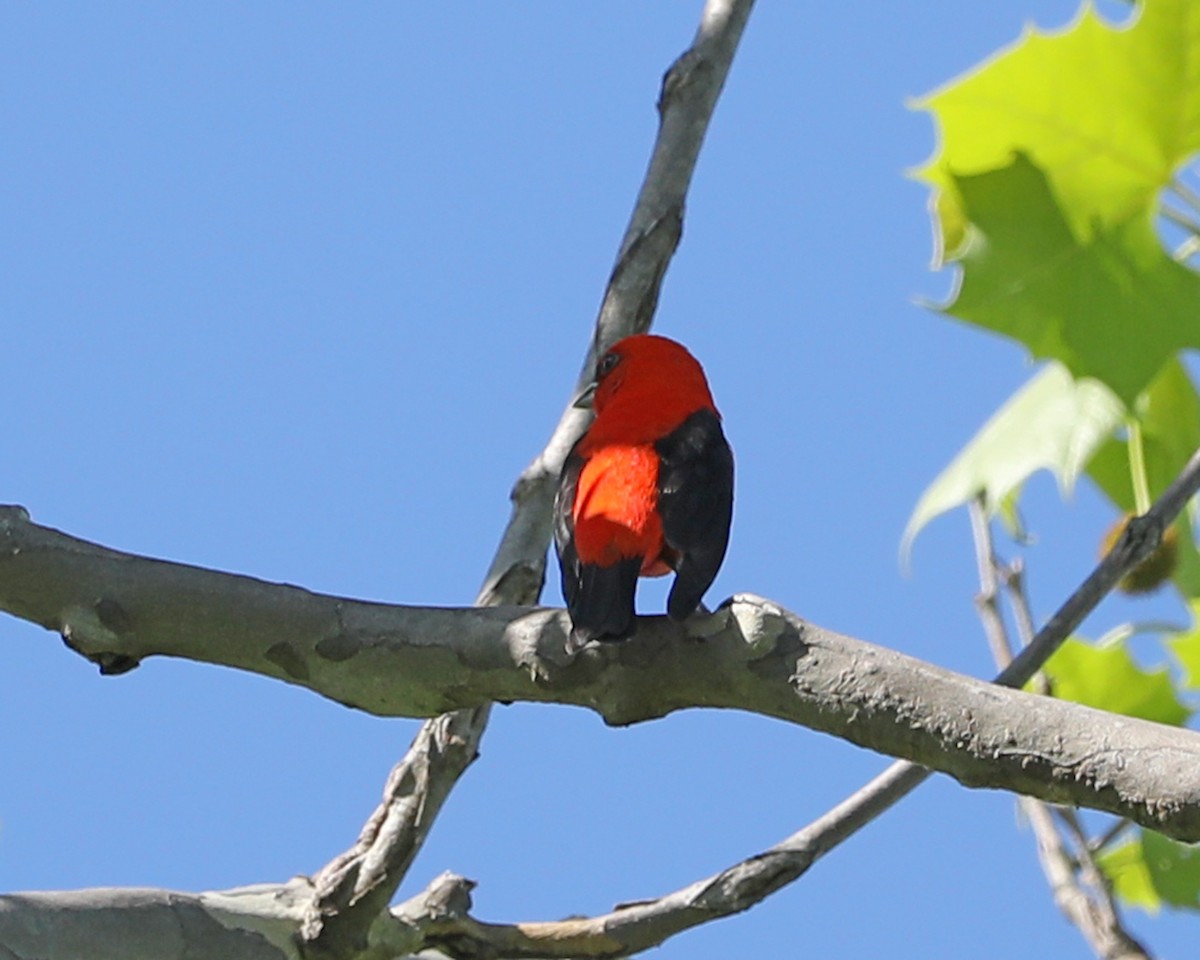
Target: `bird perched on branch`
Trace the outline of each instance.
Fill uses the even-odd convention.
[[[576,406],[594,407],[595,419],[566,458],[555,501],[555,538],[562,576],[562,588],[572,622],[569,650],[593,640],[616,641],[629,637],[635,630],[634,598],[638,577],[676,573],[667,604],[668,617],[680,622],[695,612],[724,559],[732,516],[733,458],[702,367],[679,342],[647,333],[622,339],[599,358],[594,382],[576,399]]]

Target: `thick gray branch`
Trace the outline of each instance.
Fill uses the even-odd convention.
[[[0,510],[0,609],[59,632],[71,647],[102,665],[129,666],[150,655],[167,655],[237,667],[303,685],[332,699],[378,715],[428,716],[494,701],[560,702],[593,708],[611,724],[630,724],[691,706],[737,708],[792,721],[949,774],[966,785],[1002,788],[1052,801],[1107,810],[1184,840],[1200,840],[1200,735],[998,687],[817,627],[759,598],[741,596],[713,615],[678,626],[661,617],[641,618],[637,637],[628,643],[591,646],[572,658],[563,652],[568,624],[564,611],[541,608],[425,608],[366,603],[315,594],[303,589],[120,553],[32,524],[18,507]]]
[[[294,938],[312,888],[300,878],[287,884],[256,886],[218,893],[196,894],[150,889],[94,889],[68,892],[30,893],[0,896],[0,960],[66,960],[71,957],[92,960],[159,960],[189,957],[219,957],[225,960],[301,960]]]

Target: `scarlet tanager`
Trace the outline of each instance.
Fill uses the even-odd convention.
[[[563,592],[573,625],[568,647],[574,650],[591,640],[617,641],[635,632],[635,592],[638,577],[676,573],[667,604],[668,617],[680,622],[696,611],[725,556],[732,514],[734,461],[702,367],[679,342],[647,333],[621,339],[598,360],[595,380],[576,403],[594,407],[595,419],[567,456],[555,501],[555,539],[561,570]]]

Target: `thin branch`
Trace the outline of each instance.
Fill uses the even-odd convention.
[[[1145,950],[1124,929],[1120,921],[1119,910],[1108,879],[1096,862],[1095,855],[1105,842],[1102,837],[1097,846],[1087,837],[1076,811],[1070,807],[1059,806],[1051,809],[1070,835],[1075,849],[1073,859],[1084,883],[1088,885],[1099,899],[1099,914],[1104,927],[1099,940],[1117,951],[1128,949],[1132,943],[1140,950]],[[1022,563],[1018,561],[1009,565],[1002,575],[1017,625],[1020,642],[1027,646],[1034,635],[1032,609],[1026,589]],[[1115,836],[1130,826],[1130,820],[1119,818],[1105,836]],[[1045,683],[1043,674],[1038,674],[1037,678]]]
[[[1160,544],[1165,530],[1200,488],[1200,449],[1194,453],[1178,476],[1145,514],[1131,519],[1118,541],[1092,573],[1058,610],[1011,663],[995,678],[997,683],[1017,687],[1027,682],[1083,620],[1114,587],[1121,578],[1148,557]]]
[[[1190,235],[1183,240],[1172,252],[1172,259],[1180,263],[1185,262],[1200,252],[1200,235]]]
[[[1008,594],[1018,636],[1022,645],[1027,645],[1037,633],[1025,584],[1024,562],[1018,557],[999,569],[999,575]]]
[[[300,939],[311,953],[335,957],[352,956],[364,946],[416,856],[452,788],[477,755],[479,742],[486,728],[487,704],[474,710],[459,710],[425,721],[404,759],[391,770],[380,805],[363,827],[356,844],[326,865],[312,878],[313,890],[300,927]]]
[[[1094,838],[1088,845],[1090,854],[1094,857],[1103,851],[1134,827],[1129,820],[1118,819],[1103,833]]]
[[[1103,885],[1090,885],[1090,891],[1081,883],[1073,860],[1055,826],[1048,806],[1042,802],[1019,797],[1021,807],[1036,836],[1038,857],[1056,904],[1064,915],[1080,932],[1099,960],[1150,960],[1150,956],[1144,947],[1124,929],[1114,902]]]
[[[990,522],[982,493],[969,503],[969,510],[980,590],[976,596],[975,602],[994,661],[1001,667],[1012,660],[1012,648],[999,606],[999,579],[990,528]]]
[[[1053,818],[1050,806],[1039,800],[1021,796],[1019,803],[1036,837],[1038,857],[1056,904],[1067,919],[1076,927],[1100,960],[1151,960],[1145,948],[1125,930],[1108,884],[1089,852],[1086,838],[1072,810],[1064,820],[1078,850],[1073,858]],[[1004,571],[996,557],[990,522],[982,497],[970,503],[970,514],[982,601],[979,605],[984,628],[998,668],[1007,667],[1012,659],[1012,645],[998,611],[998,587],[1002,581],[1007,588],[1022,644],[1028,644],[1034,635],[1031,609],[1024,591],[1023,570]]]
[[[1069,855],[1075,867],[1079,872],[1082,881],[1092,887],[1104,899],[1108,909],[1115,913],[1119,909],[1115,900],[1111,883],[1096,861],[1092,849],[1092,842],[1084,829],[1077,811],[1073,808],[1061,806],[1047,807],[1061,825],[1061,829],[1070,839],[1073,852]],[[1116,821],[1121,824],[1129,821]]]

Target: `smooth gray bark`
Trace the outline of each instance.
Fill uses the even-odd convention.
[[[569,625],[564,611],[537,607],[435,608],[365,603],[244,577],[120,553],[28,522],[19,507],[0,510],[0,609],[59,632],[71,647],[107,669],[127,669],[149,656],[164,655],[237,667],[302,685],[339,702],[382,716],[429,716],[497,701],[555,702],[589,707],[613,725],[631,724],[691,706],[744,709],[800,724],[951,775],[967,786],[986,786],[1115,813],[1182,840],[1200,840],[1200,735],[989,684],[814,625],[764,599],[742,594],[712,615],[677,625],[662,617],[640,618],[637,637],[621,644],[593,644],[571,657],[564,648]]]

